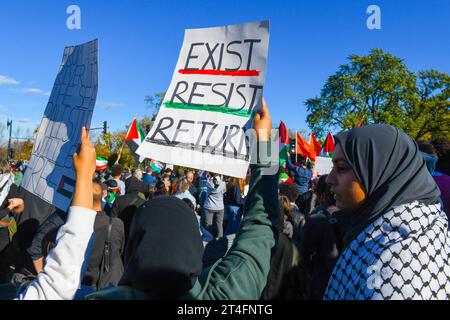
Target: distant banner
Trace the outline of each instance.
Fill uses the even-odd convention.
[[[96,40],[77,46],[66,47],[64,53],[60,69],[56,78],[52,92],[42,120],[30,160],[22,181],[21,186],[33,194],[64,211],[68,209],[74,192],[75,178],[72,155],[76,151],[81,139],[81,130],[83,126],[89,128],[96,99],[98,87],[98,41]]]
[[[140,155],[168,163],[210,171],[241,178],[245,177],[249,164],[249,151],[244,129],[250,127],[255,112],[261,106],[268,50],[269,32],[269,21],[262,21],[251,23],[211,28],[186,30],[183,44],[172,80],[154,124],[146,138],[137,151]]]

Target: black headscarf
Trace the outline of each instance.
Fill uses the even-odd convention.
[[[376,124],[352,129],[341,133],[335,136],[335,140],[341,147],[346,159],[353,169],[358,179],[365,189],[367,197],[362,206],[355,215],[352,224],[344,238],[344,244],[347,245],[359,235],[367,226],[384,213],[397,206],[415,201],[425,204],[435,204],[439,202],[440,191],[427,169],[425,161],[419,151],[417,144],[408,136],[394,126],[383,124]]]
[[[126,194],[137,194],[141,192],[143,192],[143,185],[141,181],[135,177],[133,176],[131,176],[131,177],[125,180]]]
[[[124,253],[125,269],[120,284],[129,286],[135,289],[145,292],[156,299],[173,299],[181,296],[192,288],[202,269],[203,243],[200,236],[198,222],[192,209],[184,202],[178,198],[162,196],[151,199],[138,208],[133,218],[130,230],[130,236]]]

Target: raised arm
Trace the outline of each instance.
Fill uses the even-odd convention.
[[[274,224],[278,223],[278,196],[277,175],[264,175],[263,169],[268,166],[264,164],[251,165],[251,178],[249,191],[244,206],[244,216],[241,226],[234,243],[227,255],[213,266],[208,274],[203,276],[199,279],[203,286],[203,290],[195,298],[210,299],[259,299],[261,293],[265,287],[270,265],[271,250],[275,244]],[[255,116],[254,127],[257,131],[258,143],[263,144],[269,143],[271,124],[270,114],[264,101],[262,110]]]
[[[19,295],[19,299],[28,300],[48,300],[73,299],[75,293],[79,286],[81,278],[81,269],[84,261],[86,249],[93,232],[93,228],[96,212],[92,210],[93,206],[92,178],[95,168],[96,153],[94,148],[90,141],[85,128],[82,128],[82,135],[80,152],[74,154],[73,159],[76,176],[76,181],[72,205],[69,210],[67,222],[61,227],[58,233],[56,247],[50,251],[43,269],[24,293]]]
[[[287,153],[286,161],[286,165],[289,170],[295,171],[299,168],[293,164],[290,157],[290,153]]]

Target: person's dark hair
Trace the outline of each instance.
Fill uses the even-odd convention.
[[[112,179],[106,181],[107,187],[109,189],[113,189],[118,187],[118,185],[117,181],[116,181]]]
[[[195,210],[195,208],[192,202],[192,201],[187,198],[183,198],[182,201],[183,201],[193,210]]]
[[[166,184],[162,181],[160,181],[156,183],[155,188],[154,196],[167,195],[168,195],[168,193],[166,189]]]
[[[153,197],[156,190],[156,183],[152,182],[153,183],[148,183],[144,184],[144,194],[146,198],[147,199],[151,199]]]
[[[115,177],[121,175],[124,169],[124,167],[120,164],[115,164],[112,168],[112,175]]]
[[[279,191],[280,195],[285,196],[289,199],[290,202],[295,202],[297,199],[300,193],[297,187],[292,183],[281,183],[279,186]]]
[[[328,175],[323,175],[321,176],[320,176],[318,181],[316,190],[317,198],[317,204],[320,205],[326,205],[328,206],[335,205],[336,202],[328,184],[326,183],[326,179]]]
[[[423,141],[419,141],[418,144],[419,150],[423,152],[427,153],[431,155],[435,155],[436,154],[436,150],[432,144],[428,142]]]
[[[431,144],[434,146],[438,160],[436,164],[436,170],[440,172],[445,174],[450,175],[450,140],[444,137],[438,137],[440,138],[435,138],[431,140]]]

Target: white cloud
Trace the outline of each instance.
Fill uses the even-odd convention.
[[[32,123],[36,121],[31,120],[33,119],[25,118],[17,118],[13,121],[20,123]]]
[[[45,96],[50,96],[50,92],[44,92],[43,90],[36,88],[22,88],[18,89],[14,88],[11,88],[7,90],[14,93],[25,94],[35,94]]]
[[[19,84],[19,80],[18,82],[17,80],[7,76],[0,75],[0,85],[15,85]]]
[[[98,105],[104,109],[107,110],[115,108],[119,108],[124,107],[124,105],[120,103],[108,102],[99,102]]]

